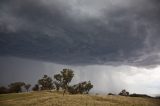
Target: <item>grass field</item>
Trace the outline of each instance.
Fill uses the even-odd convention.
[[[143,98],[131,97],[114,96],[110,96],[90,95],[71,95],[67,94],[63,96],[62,93],[42,91],[38,91],[40,92],[21,93],[3,94],[0,95],[0,106],[160,106],[160,100],[156,99]]]

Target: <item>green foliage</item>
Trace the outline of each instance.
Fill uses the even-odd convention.
[[[27,92],[28,92],[28,91],[31,86],[31,84],[25,84],[24,86]]]
[[[73,71],[70,69],[63,69],[63,71],[61,71],[61,73],[63,80],[62,81],[64,86],[69,84],[71,81],[74,75]]]
[[[54,81],[54,85],[55,85],[57,91],[59,91],[59,90],[61,87],[61,83],[56,81]]]
[[[56,81],[54,81],[55,86],[57,91],[59,91],[59,90],[62,85],[62,81],[63,79],[61,74],[55,74],[54,77],[55,80],[56,78]]]
[[[38,84],[41,85],[41,90],[48,90],[53,89],[53,85],[52,78],[46,75],[44,75],[43,78],[38,80]]]
[[[68,88],[69,84],[71,81],[74,75],[73,71],[70,69],[62,69],[64,70],[59,73],[61,74],[58,74],[54,75],[54,79],[56,79],[56,81],[54,83],[56,87],[56,88],[58,91],[60,87],[61,88],[64,90],[64,94],[65,92]]]
[[[58,82],[62,82],[62,75],[60,74],[55,74],[54,77]]]
[[[52,78],[46,75],[45,75],[40,79],[38,80],[38,84],[34,84],[36,85],[32,88],[33,91],[44,90],[50,90],[54,88],[54,84],[55,86],[57,91],[59,91],[60,87],[63,91],[64,90],[63,94],[67,91],[72,94],[88,94],[91,88],[92,90],[93,86],[90,81],[86,81],[76,84],[72,86],[69,85],[72,80],[74,76],[74,74],[73,70],[69,69],[63,69],[59,74],[55,74],[54,77],[55,81],[53,82]],[[22,89],[23,85],[26,90],[28,93],[28,91],[31,86],[31,84],[26,84],[23,82],[14,82],[16,83],[12,83],[7,87],[9,87],[9,91],[8,89],[4,87],[0,87],[0,93],[10,93],[15,92],[17,93],[22,91],[21,87]]]
[[[88,81],[83,81],[85,82],[82,82],[78,84],[76,84],[72,86],[68,87],[68,92],[72,94],[79,94],[77,93],[84,94],[88,94],[89,92],[93,87],[93,86],[90,81],[86,82]]]
[[[58,74],[54,75],[54,79],[56,79],[56,81],[54,83],[56,87],[56,88],[58,91],[61,87],[64,91],[64,93],[67,91],[72,94],[79,94],[77,93],[84,94],[88,94],[91,88],[92,90],[93,86],[89,80],[88,82],[86,81],[82,82],[78,84],[72,85],[74,86],[69,86],[69,84],[71,81],[74,75],[73,71],[70,69],[62,69],[64,70],[59,73],[61,74]]]
[[[122,90],[119,94],[119,95],[124,96],[129,96],[129,92],[124,89],[125,90]]]
[[[13,82],[15,83],[10,83],[12,84],[8,85],[9,89],[9,92],[14,93],[22,92],[22,88],[21,90],[22,86],[26,85],[25,84],[24,82]]]
[[[34,84],[36,85],[31,89],[34,91],[38,91],[39,89],[39,85],[38,84]]]
[[[93,87],[93,86],[89,80],[86,84],[85,88],[87,95],[89,92]]]

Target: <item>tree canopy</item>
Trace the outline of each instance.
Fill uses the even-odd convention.
[[[38,91],[39,89],[39,85],[38,84],[34,84],[36,85],[31,89],[34,91]]]
[[[119,93],[119,95],[124,96],[128,96],[129,94],[129,92],[124,89]]]
[[[69,87],[68,90],[69,93],[74,94],[79,94],[77,93],[84,94],[88,94],[89,92],[93,87],[93,86],[90,81],[86,81],[79,83]]]
[[[38,84],[41,85],[41,90],[49,90],[53,88],[53,85],[52,78],[46,75],[44,75],[43,78],[38,80]]]
[[[69,83],[70,83],[74,75],[73,70],[69,69],[64,69],[59,73],[61,74],[58,74],[54,75],[54,77],[56,81],[54,82],[56,86],[56,89],[59,90],[60,86],[64,91],[65,94],[66,90],[68,90]]]
[[[25,84],[24,86],[27,91],[28,93],[28,91],[31,86],[31,84]]]
[[[26,85],[25,84],[24,82],[13,82],[15,83],[10,83],[12,84],[8,85],[9,89],[9,92],[14,93],[12,92],[19,93],[17,92],[22,92],[22,86]]]
[[[88,94],[89,92],[93,87],[93,86],[90,81],[86,81],[82,82],[79,83],[74,85],[70,85],[71,82],[74,76],[74,71],[71,69],[64,69],[59,73],[54,75],[54,79],[53,79],[47,75],[45,75],[37,81],[38,83],[34,85],[34,87],[32,89],[33,91],[46,90],[56,89],[58,92],[60,89],[60,88],[64,91],[63,94],[63,96],[66,91],[72,94]],[[19,93],[17,92],[22,92],[22,87],[24,87],[28,93],[30,86],[31,88],[31,84],[26,84],[23,82],[15,82],[8,85],[9,88],[4,87],[0,87],[0,93],[10,93],[14,92]]]

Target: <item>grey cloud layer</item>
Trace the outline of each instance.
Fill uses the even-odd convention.
[[[160,48],[159,44],[160,38],[159,34],[160,20],[160,2],[157,0],[140,0],[142,1],[135,0],[134,2],[130,0],[121,0],[121,2],[117,2],[114,0],[111,2],[108,0],[103,0],[98,2],[95,0],[94,1],[88,0],[87,1],[81,0],[83,1],[69,0],[67,3],[63,0],[20,0],[1,0],[0,3],[0,55],[5,56],[15,56],[34,59],[50,61],[57,63],[64,64],[124,64],[139,65],[141,66],[156,65],[160,63],[159,60],[160,57],[158,53]]]

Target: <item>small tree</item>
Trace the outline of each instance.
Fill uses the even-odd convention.
[[[54,75],[55,80],[56,78],[56,84],[55,82],[56,88],[58,91],[60,87],[64,90],[63,94],[63,96],[66,91],[67,89],[68,91],[69,84],[71,81],[74,75],[73,71],[70,69],[62,69],[64,70],[59,73],[61,74],[58,74]]]
[[[63,77],[62,84],[62,88],[64,89],[63,96],[66,91],[67,90],[68,90],[69,83],[70,83],[74,75],[73,71],[70,69],[63,69],[63,71],[61,71],[62,79]]]
[[[31,84],[25,84],[24,86],[27,92],[28,92],[30,87],[31,87]]]
[[[24,87],[25,83],[23,82],[13,82],[15,83],[10,83],[12,84],[8,85],[9,89],[9,92],[14,93],[14,92],[17,93],[22,91],[21,87],[22,88],[23,85]]]
[[[54,81],[54,85],[55,85],[57,91],[59,91],[60,87],[61,87],[61,83],[59,83],[56,81]]]
[[[88,81],[83,81],[85,82],[82,82],[78,84],[72,85],[74,86],[69,86],[68,88],[68,92],[72,94],[79,94],[77,93],[84,94],[88,94],[89,92],[93,87],[93,86],[90,81],[86,82]]]
[[[56,74],[55,76],[54,74],[54,79],[56,79],[56,81],[54,81],[55,86],[57,91],[59,91],[60,87],[62,87],[62,81],[63,79],[61,74]]]
[[[49,90],[53,88],[53,85],[52,78],[47,76],[48,75],[44,75],[43,78],[38,80],[38,84],[41,85],[41,90]]]
[[[88,95],[89,91],[93,88],[93,86],[90,81],[88,81],[85,86],[85,90]]]
[[[129,92],[124,89],[125,90],[122,90],[119,94],[119,95],[124,96],[128,96],[129,94]]]
[[[34,84],[36,85],[31,89],[34,91],[38,91],[39,89],[39,85],[38,84]]]

